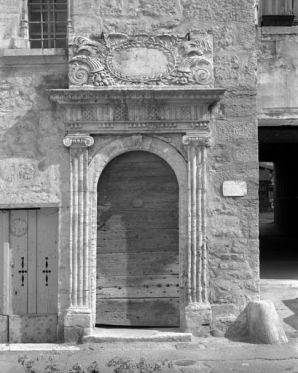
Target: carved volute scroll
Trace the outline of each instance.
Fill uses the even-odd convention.
[[[98,36],[91,38],[76,36],[70,41],[69,79],[71,87],[89,86],[96,87],[125,85],[132,86],[141,85],[164,86],[179,86],[196,85],[203,88],[212,88],[214,83],[213,68],[213,39],[210,32],[203,30],[190,31],[185,37],[164,34],[154,36],[145,34],[127,35],[119,33]]]

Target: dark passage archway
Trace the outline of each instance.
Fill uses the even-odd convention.
[[[148,326],[179,326],[179,197],[179,189],[177,179],[171,167],[160,157],[151,153],[143,151],[132,151],[117,157],[110,162],[104,170],[98,182],[97,231],[97,267],[96,324],[115,325]]]
[[[296,171],[298,164],[298,129],[284,126],[282,127],[271,127],[259,128],[259,145],[260,177],[262,174],[262,169],[270,171],[272,182],[261,177],[260,184],[260,267],[261,279],[298,279],[298,234],[297,229],[298,217],[297,213],[298,203],[298,175]],[[272,184],[272,192],[268,191],[266,184]],[[270,194],[272,195],[270,202]]]

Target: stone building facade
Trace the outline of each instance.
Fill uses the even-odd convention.
[[[144,291],[138,300],[154,313],[158,306],[167,314],[163,326],[175,326],[198,335],[226,332],[250,300],[259,299],[258,200],[257,64],[257,35],[255,2],[223,0],[144,1],[69,0],[67,4],[68,47],[64,49],[30,48],[27,23],[27,2],[18,0],[8,2],[1,0],[0,111],[0,182],[1,234],[0,325],[2,342],[54,341],[73,340],[92,333],[96,324],[136,325],[133,320],[136,310],[126,311],[139,293]],[[122,265],[106,261],[116,244],[109,235],[115,235],[122,248],[117,255],[128,269],[137,254],[137,263],[150,260],[154,254],[146,256],[148,250],[137,248],[133,255],[123,249],[124,242],[113,231],[113,226],[101,232],[101,217],[113,203],[102,201],[101,189],[107,193],[113,186],[101,187],[105,173],[118,174],[108,170],[109,164],[130,153],[136,157],[149,153],[156,156],[156,161],[173,171],[175,181],[156,181],[155,204],[162,204],[176,189],[177,227],[178,236],[174,244],[169,245],[161,232],[156,247],[176,246],[175,270],[167,252],[163,253],[161,272],[153,272],[155,283],[145,270],[137,278],[143,290],[129,282],[136,272],[122,272]],[[137,186],[139,192],[128,204],[139,211],[146,206],[146,192],[142,193],[143,186]],[[137,234],[142,235],[159,213],[153,211]],[[158,313],[152,322],[146,316],[139,326],[154,325],[159,318]],[[119,290],[123,296],[124,309],[118,311]],[[113,278],[121,272],[122,283],[119,287]],[[125,183],[119,175],[117,196]],[[111,303],[108,318],[100,312]],[[120,206],[114,216],[123,218]],[[114,266],[116,271],[109,277],[109,269]],[[104,233],[106,238],[110,244],[102,244]],[[140,158],[141,169],[148,167]],[[168,219],[163,215],[158,225]],[[144,301],[154,297],[154,303]],[[157,267],[158,259],[151,266]]]

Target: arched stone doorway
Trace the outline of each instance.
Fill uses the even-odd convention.
[[[148,88],[123,90],[117,88],[109,90],[80,90],[75,93],[66,90],[52,91],[50,97],[66,107],[66,127],[67,135],[63,141],[64,145],[70,148],[70,181],[69,198],[69,214],[64,225],[70,234],[69,247],[65,253],[69,263],[69,276],[65,280],[65,285],[69,291],[69,299],[65,299],[63,324],[65,340],[74,340],[79,333],[90,334],[96,324],[97,228],[97,186],[103,170],[114,158],[131,151],[145,151],[161,157],[174,170],[179,186],[179,321],[180,329],[198,334],[203,326],[211,323],[211,307],[208,300],[208,279],[206,231],[207,148],[210,144],[209,110],[213,103],[219,100],[224,91],[212,88],[202,90],[179,87],[179,90],[159,88],[153,90]],[[118,113],[119,108],[129,116],[123,118],[106,116],[107,113]],[[153,120],[148,116],[153,104],[160,116]],[[137,116],[144,111],[144,117]],[[186,118],[183,113],[192,114]],[[92,112],[94,117],[87,116]]]
[[[133,151],[121,155],[113,159],[105,168],[98,182],[97,215],[97,265],[96,288],[96,324],[113,325],[154,326],[179,326],[179,213],[179,191],[178,182],[174,172],[168,164],[160,157],[152,153],[141,151]]]

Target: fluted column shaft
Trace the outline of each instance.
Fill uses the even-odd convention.
[[[208,303],[207,272],[206,239],[206,148],[209,138],[207,134],[186,134],[183,138],[183,143],[187,146],[188,156],[188,286],[187,297],[188,303]]]
[[[70,147],[70,281],[71,307],[89,307],[88,284],[88,214],[89,215],[87,178],[88,172],[88,147],[93,146],[94,140],[90,135],[78,134],[80,135],[69,135],[64,138],[63,142],[65,146]]]

